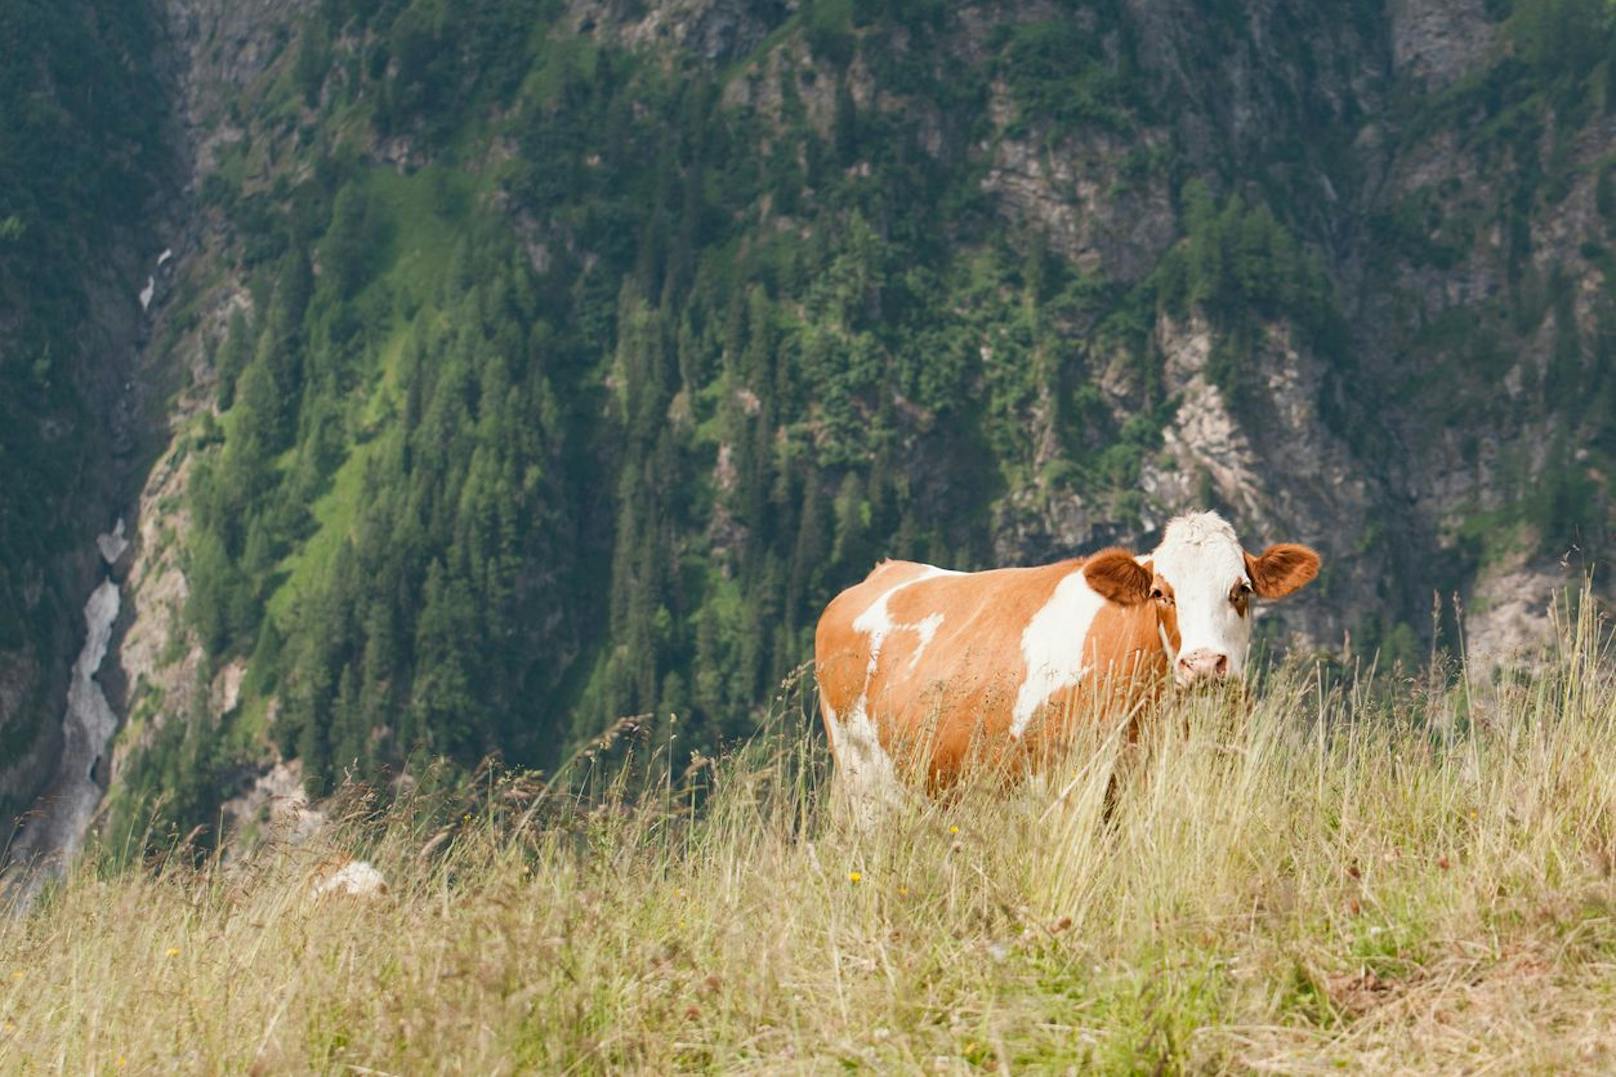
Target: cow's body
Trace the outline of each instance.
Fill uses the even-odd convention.
[[[893,784],[908,761],[939,785],[953,781],[973,754],[995,761],[1018,759],[1062,742],[1075,720],[1126,712],[1162,690],[1172,669],[1181,682],[1241,673],[1251,630],[1246,596],[1280,597],[1313,577],[1318,557],[1303,547],[1274,547],[1259,559],[1243,553],[1226,523],[1211,513],[1174,520],[1154,554],[1140,558],[1118,550],[1044,566],[961,573],[910,562],[887,561],[831,602],[819,622],[814,649],[821,710],[839,773],[855,793],[874,793]],[[1182,639],[1176,590],[1194,598],[1182,612],[1191,640]]]
[[[1168,667],[1150,610],[1109,605],[1085,580],[1080,559],[1037,567],[958,573],[910,562],[888,561],[832,602],[819,623],[815,651],[822,713],[838,766],[853,783],[861,786],[890,776],[892,756],[921,751],[932,780],[947,783],[962,767],[973,740],[993,753],[1036,748],[1057,733],[1045,715],[1067,716],[1077,711],[1084,671],[1113,667],[1158,680]]]

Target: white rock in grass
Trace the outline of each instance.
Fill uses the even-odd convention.
[[[337,894],[367,898],[379,896],[388,893],[388,886],[382,873],[367,861],[349,860],[336,869],[321,873],[315,880],[312,890],[313,896],[320,897],[329,894]]]

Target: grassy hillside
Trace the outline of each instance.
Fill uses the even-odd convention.
[[[267,844],[222,863],[172,856],[145,869],[90,860],[24,919],[0,921],[0,1067],[9,1070],[330,1072],[1017,1071],[1353,1070],[1443,1073],[1469,1069],[1584,1071],[1616,1065],[1616,679],[1611,637],[1584,606],[1539,672],[1490,684],[1433,674],[1412,678],[1295,666],[1270,677],[1246,704],[1205,696],[1175,702],[1130,752],[1102,729],[1043,780],[1006,793],[979,782],[946,803],[910,802],[870,829],[853,826],[824,783],[824,750],[791,690],[766,734],[735,754],[670,775],[665,752],[645,745],[672,732],[620,730],[550,787],[533,775],[487,774],[460,792],[422,792],[381,812],[359,789],[338,796],[328,825],[306,846]],[[391,885],[377,900],[308,896],[319,865],[349,854],[372,858]],[[1107,824],[1100,808],[1113,771],[1120,775],[1119,809]]]

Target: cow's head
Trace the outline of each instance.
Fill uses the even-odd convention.
[[[1178,516],[1169,523],[1158,546],[1148,557],[1138,558],[1119,550],[1105,551],[1083,565],[1088,584],[1106,599],[1128,607],[1152,602],[1158,614],[1158,631],[1175,680],[1182,685],[1243,675],[1250,647],[1253,599],[1273,600],[1287,596],[1316,578],[1321,563],[1317,553],[1304,545],[1284,544],[1269,546],[1260,556],[1245,552],[1230,525],[1214,512]]]

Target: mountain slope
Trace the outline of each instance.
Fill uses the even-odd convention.
[[[971,4],[690,0],[650,5],[519,0],[338,0],[294,5],[174,1],[166,12],[187,71],[181,94],[195,172],[180,271],[160,302],[148,363],[189,379],[173,410],[177,435],[145,486],[120,660],[129,684],[113,812],[128,823],[161,793],[175,823],[207,820],[280,758],[316,793],[341,779],[486,756],[542,767],[622,714],[678,714],[683,745],[703,749],[745,732],[773,686],[804,660],[817,609],[883,555],[971,566],[1058,557],[1113,541],[1143,544],[1174,510],[1203,504],[1229,511],[1251,543],[1305,539],[1327,556],[1319,586],[1262,622],[1269,641],[1414,658],[1434,630],[1457,643],[1455,624],[1431,624],[1431,593],[1463,595],[1468,640],[1499,651],[1532,629],[1565,563],[1603,554],[1611,521],[1612,367],[1612,14],[1596,0],[1451,5],[1150,0]]]

